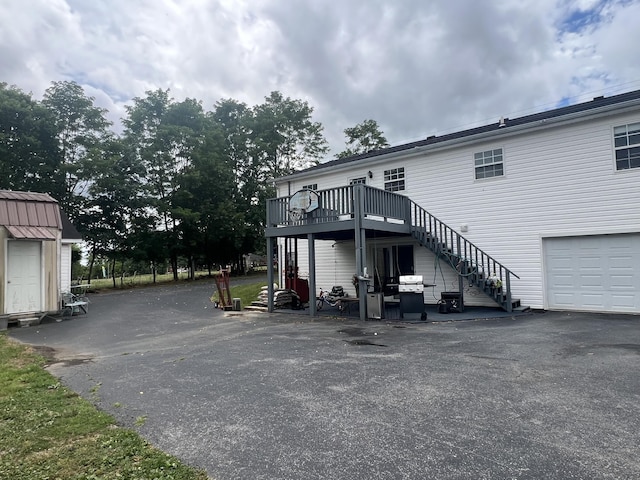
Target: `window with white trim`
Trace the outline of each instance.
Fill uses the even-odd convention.
[[[503,152],[502,148],[474,153],[475,175],[475,179],[482,179],[500,176],[504,176],[504,169]]]
[[[405,191],[405,171],[404,167],[385,170],[384,173],[384,190],[392,192],[401,191]]]
[[[318,185],[316,184],[307,184],[309,185],[304,185],[302,186],[302,190],[317,190]]]
[[[354,178],[349,181],[350,186],[351,185],[366,184],[366,177],[363,176],[363,177]]]
[[[616,164],[616,170],[622,170],[636,168],[640,167],[640,122],[614,127],[614,140]]]

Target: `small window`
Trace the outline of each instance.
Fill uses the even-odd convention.
[[[316,184],[312,184],[304,185],[302,186],[302,190],[317,190],[318,187],[317,182]]]
[[[503,152],[501,148],[474,153],[475,173],[475,179],[481,179],[495,177],[504,175]]]
[[[366,177],[357,177],[359,178],[354,178],[349,181],[350,186],[351,185],[366,184]]]
[[[614,139],[616,163],[616,169],[620,170],[636,168],[640,167],[640,122],[614,127]]]
[[[401,168],[397,168],[384,171],[384,190],[392,192],[401,191],[405,191],[405,172],[403,167]]]

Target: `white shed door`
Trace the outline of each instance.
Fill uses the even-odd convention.
[[[8,241],[7,282],[6,313],[40,312],[42,308],[41,263],[41,242],[31,241]]]
[[[640,234],[618,234],[575,237],[550,238],[543,241],[545,266],[547,303],[549,308],[570,309],[610,312],[640,312],[640,242]]]

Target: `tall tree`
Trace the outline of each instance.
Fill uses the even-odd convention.
[[[182,175],[192,163],[192,152],[203,140],[205,116],[201,104],[192,98],[177,103],[170,97],[168,90],[147,91],[144,98],[135,98],[132,106],[127,107],[127,117],[123,121],[125,128],[124,137],[136,158],[145,169],[145,184],[157,217],[157,227],[167,232],[168,249],[175,279],[177,279],[178,256],[181,250],[181,240],[178,227],[180,220],[175,214],[174,198],[181,187]]]
[[[337,154],[335,158],[343,158],[355,155],[366,153],[370,151],[384,148],[390,146],[378,124],[375,120],[368,119],[353,127],[344,129],[346,138],[345,142],[346,146],[345,150]]]
[[[210,114],[207,119],[207,126],[203,143],[195,149],[192,156],[193,161],[183,174],[181,188],[174,197],[176,210],[175,214],[180,219],[179,226],[180,235],[186,248],[184,253],[191,266],[197,258],[208,265],[232,263],[240,253],[245,231],[244,209],[240,208],[233,161],[230,157],[225,139],[226,131]]]
[[[91,178],[88,172],[91,162],[101,154],[102,143],[106,137],[110,123],[106,118],[106,110],[95,106],[93,97],[88,97],[81,86],[75,82],[69,81],[59,81],[54,83],[45,92],[42,103],[53,115],[59,147],[60,155],[59,173],[63,179],[64,187],[60,198],[58,198],[66,212],[72,220],[76,220],[86,205],[86,194]]]
[[[254,152],[254,166],[267,177],[276,177],[290,174],[296,171],[316,164],[328,152],[328,144],[323,135],[323,126],[318,122],[313,122],[311,116],[314,110],[306,101],[296,100],[283,96],[281,92],[274,91],[266,98],[264,103],[253,107],[253,124],[251,129],[253,134]]]
[[[49,193],[58,199],[64,190],[58,174],[58,169],[61,159],[56,138],[56,130],[51,112],[18,88],[0,82],[0,189],[26,190]]]
[[[242,104],[219,104],[214,116],[222,120],[233,120],[225,124],[227,128],[231,125],[233,134],[230,138],[235,141],[235,151],[244,153],[244,158],[235,163],[238,174],[238,203],[240,211],[245,211],[246,234],[242,249],[246,252],[257,251],[264,248],[262,233],[264,228],[266,200],[276,194],[268,179],[290,174],[298,170],[316,165],[329,149],[321,124],[312,120],[313,108],[306,102],[285,97],[279,92],[272,92],[263,103],[255,106],[248,113]],[[217,111],[222,107],[226,108],[221,112]]]
[[[130,256],[131,236],[138,233],[133,227],[141,224],[147,213],[147,202],[143,188],[143,179],[144,171],[141,164],[137,162],[135,156],[130,154],[126,145],[120,138],[112,136],[105,140],[101,155],[94,157],[94,161],[86,169],[92,180],[86,192],[90,201],[84,209],[80,212],[76,223],[87,242],[90,252],[90,276],[94,262],[97,257],[105,257],[109,259],[113,269],[116,260]]]

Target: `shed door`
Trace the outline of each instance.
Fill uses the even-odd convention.
[[[615,235],[604,235],[552,238],[544,240],[544,250],[547,300],[549,308],[570,309],[610,312],[640,312],[640,273],[637,267],[640,263],[640,234],[619,234]]]
[[[41,262],[41,242],[31,241],[8,241],[8,247],[6,313],[38,312],[42,311]]]

